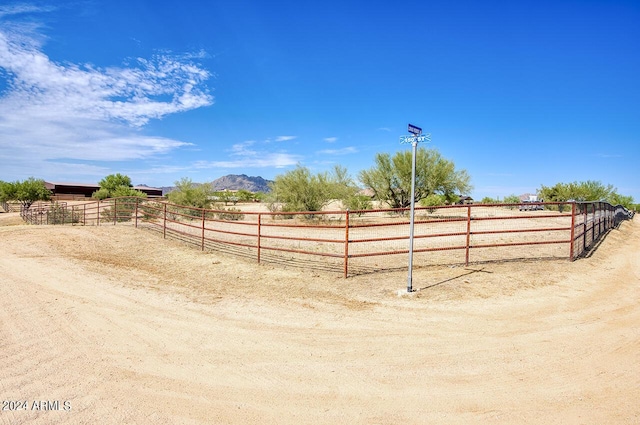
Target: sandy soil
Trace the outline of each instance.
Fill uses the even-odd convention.
[[[447,267],[415,270],[413,285],[420,290],[410,296],[397,296],[397,291],[406,287],[406,272],[371,274],[346,279],[330,274],[256,263],[213,252],[204,253],[131,226],[72,227],[23,226],[15,214],[0,214],[0,408],[0,424],[91,424],[152,423],[295,424],[314,423],[409,424],[435,423],[452,424],[634,424],[640,422],[640,224],[637,219],[613,230],[590,257],[576,261],[509,262],[470,267]]]

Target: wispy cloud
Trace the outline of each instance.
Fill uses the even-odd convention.
[[[56,63],[43,52],[41,35],[36,31],[37,25],[26,26],[9,20],[16,15],[45,11],[49,9],[24,6],[0,7],[0,78],[6,79],[6,88],[0,99],[0,156],[30,164],[35,171],[49,161],[63,160],[70,165],[79,160],[122,161],[140,159],[166,153],[189,144],[179,140],[144,135],[141,130],[151,120],[213,104],[213,99],[204,84],[211,74],[193,61],[204,53],[176,55],[167,52],[148,58],[134,58],[125,66],[101,68],[88,64]]]
[[[513,173],[504,173],[486,172],[488,173],[483,173],[483,175],[493,177],[512,177],[516,175]]]
[[[230,150],[230,155],[235,156],[241,156],[245,157],[250,156],[257,156],[258,152],[249,148],[257,142],[250,140],[246,141],[232,145]]]
[[[205,169],[220,168],[224,169],[247,168],[282,168],[297,164],[303,158],[299,155],[293,154],[284,151],[278,152],[271,152],[264,150],[256,149],[257,142],[254,140],[248,140],[234,144],[227,150],[230,158],[225,160],[198,161],[192,166],[197,169]]]
[[[334,143],[339,139],[336,137],[326,137],[328,138],[324,138],[323,140],[328,143]]]
[[[381,127],[377,129],[378,131],[391,132],[391,129],[387,127]]]
[[[593,155],[598,158],[621,158],[624,156],[620,154],[610,154],[600,153],[598,154]]]
[[[359,151],[354,147],[350,146],[351,147],[347,147],[339,149],[329,149],[321,150],[317,152],[318,154],[337,155],[344,155],[356,153]]]
[[[56,7],[48,6],[38,6],[24,3],[20,4],[6,5],[0,6],[0,19],[8,16],[25,14],[38,13],[44,13],[54,11]]]
[[[283,168],[297,164],[301,159],[301,157],[297,155],[286,153],[268,152],[263,154],[259,155],[228,160],[210,161],[198,161],[194,164],[194,168],[204,169],[219,168],[223,169],[248,168]]]
[[[293,140],[297,138],[297,136],[279,136],[275,138],[276,143],[277,142],[280,142]]]

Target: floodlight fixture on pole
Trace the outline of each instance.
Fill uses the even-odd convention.
[[[412,170],[411,193],[410,221],[409,238],[409,257],[408,270],[407,291],[408,293],[413,292],[412,281],[413,259],[414,232],[415,212],[415,191],[417,144],[420,142],[429,142],[431,137],[430,133],[424,136],[423,137],[421,128],[410,124],[408,126],[408,132],[414,135],[412,136],[400,136],[401,143],[411,143],[412,147]]]

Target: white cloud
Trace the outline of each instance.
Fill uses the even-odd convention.
[[[50,6],[37,6],[29,4],[14,4],[12,5],[8,5],[0,6],[0,20],[6,16],[18,15],[25,14],[45,12],[50,12],[56,9]]]
[[[256,143],[256,142],[252,140],[248,140],[250,141],[246,141],[232,145],[230,151],[230,155],[235,156],[254,156],[258,154],[258,152],[248,148]]]
[[[157,54],[151,58],[135,58],[129,65],[121,67],[99,68],[89,64],[55,63],[42,50],[43,37],[37,32],[37,22],[30,25],[8,22],[7,18],[19,14],[48,11],[34,6],[0,7],[0,78],[6,79],[6,87],[0,98],[0,158],[10,158],[13,163],[21,163],[37,172],[49,162],[60,164],[61,159],[68,165],[81,160],[121,161],[135,160],[166,153],[189,144],[178,140],[144,135],[141,130],[151,120],[213,104],[213,99],[204,84],[211,74],[191,60],[206,53],[200,52],[190,55]]]
[[[607,153],[609,154],[603,153],[599,153],[594,155],[592,155],[598,158],[621,158],[624,156],[620,154],[615,154]]]
[[[343,155],[357,153],[358,151],[356,148],[351,146],[352,147],[347,147],[339,149],[331,149],[321,150],[317,152],[318,154],[337,155]]]
[[[231,160],[209,161],[199,161],[194,164],[194,168],[283,168],[297,164],[301,159],[301,157],[297,155],[286,153],[263,153]]]
[[[339,139],[336,137],[326,137],[328,138],[324,138],[323,140],[328,143],[334,143]]]
[[[297,138],[297,136],[279,136],[274,140],[277,142],[287,141],[292,140]]]
[[[210,161],[205,160],[194,162],[193,167],[197,169],[224,168],[282,168],[297,164],[303,158],[299,155],[293,154],[284,151],[276,152],[270,152],[266,150],[257,149],[256,146],[266,146],[262,143],[259,143],[254,140],[248,140],[231,145],[226,151],[229,153],[229,159],[212,160]]]

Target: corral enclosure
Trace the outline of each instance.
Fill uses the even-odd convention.
[[[118,198],[75,205],[63,203],[36,205],[23,213],[23,219],[34,224],[112,225],[128,223],[136,227],[161,233],[164,238],[176,238],[205,250],[215,250],[254,259],[258,262],[272,262],[339,272],[346,276],[407,267],[409,232],[408,209],[383,209],[377,210],[302,212],[297,213],[242,211],[238,209],[201,209],[171,204],[165,201],[136,198]],[[416,208],[414,251],[414,266],[454,265],[509,260],[566,258],[572,260],[585,253],[603,234],[621,221],[632,217],[632,213],[621,207],[602,202],[537,203],[538,209],[518,204],[462,205]]]

